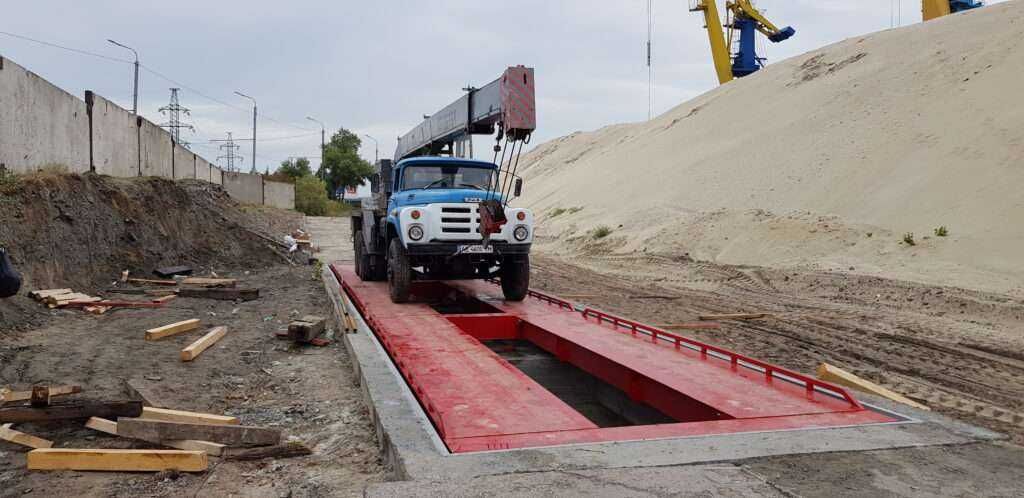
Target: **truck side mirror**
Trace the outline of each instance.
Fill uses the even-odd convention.
[[[517,178],[515,182],[514,189],[514,196],[517,197],[521,196],[523,184],[523,179],[521,178]]]

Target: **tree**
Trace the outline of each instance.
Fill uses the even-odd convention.
[[[326,176],[330,194],[341,190],[341,199],[344,200],[345,188],[354,188],[360,185],[375,172],[373,166],[359,156],[358,151],[361,145],[361,141],[357,135],[343,128],[332,136],[330,141],[325,145],[324,158],[322,168],[326,168]]]
[[[301,177],[313,175],[310,165],[310,161],[306,157],[301,157],[296,159],[290,159],[281,162],[280,166],[274,176],[282,175],[290,178],[293,182]]]
[[[295,210],[311,216],[322,216],[327,213],[329,201],[327,197],[326,187],[323,181],[310,175],[306,175],[297,179],[295,183]]]

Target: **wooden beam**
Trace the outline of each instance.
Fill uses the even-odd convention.
[[[266,458],[270,458],[279,459],[310,455],[313,452],[307,447],[301,443],[292,442],[278,445],[244,449],[230,449],[224,454],[225,460],[258,460]]]
[[[49,448],[30,451],[27,457],[27,469],[32,470],[120,471],[159,471],[174,470],[188,472],[202,472],[208,469],[208,459],[206,453],[199,451],[167,450],[120,450],[98,449],[59,449]]]
[[[237,300],[248,301],[258,299],[259,295],[259,288],[245,289],[217,288],[192,288],[184,287],[179,290],[178,295],[182,297],[199,298],[222,300]]]
[[[180,440],[185,439],[208,441],[233,446],[254,446],[279,444],[280,440],[280,431],[271,428],[231,425],[218,425],[169,422],[134,418],[118,418],[118,435],[152,441]]]
[[[174,323],[160,327],[147,330],[145,334],[145,340],[151,341],[158,340],[162,338],[193,330],[199,327],[200,319],[191,319]]]
[[[218,287],[221,288],[234,288],[237,284],[237,279],[208,278],[198,277],[190,277],[181,281],[181,285],[189,285],[201,287],[212,288]]]
[[[0,401],[7,402],[21,401],[30,400],[32,396],[32,391],[12,391],[8,389],[0,389]],[[73,394],[82,392],[81,386],[75,385],[49,386],[49,397]]]
[[[931,410],[926,406],[918,403],[900,394],[834,366],[826,363],[821,363],[817,370],[818,379],[848,387],[879,396],[923,410]]]
[[[224,452],[226,445],[206,441],[190,440],[167,440],[165,441],[146,441],[152,443],[166,446],[182,450],[197,451],[202,451],[213,456],[221,456]],[[86,427],[102,432],[113,435],[119,435],[117,429],[118,423],[113,421],[96,417],[92,417],[86,422]]]
[[[8,422],[17,423],[53,420],[88,418],[94,416],[106,418],[127,417],[136,417],[142,414],[142,402],[132,401],[130,402],[99,402],[56,404],[41,408],[24,406],[0,408],[0,423]]]
[[[173,294],[169,294],[152,300],[152,302],[157,303],[165,303],[170,301],[176,299],[177,295]]]
[[[8,423],[0,426],[0,439],[16,444],[33,448],[51,448],[54,442],[11,429],[12,424]]]
[[[158,268],[154,270],[154,274],[162,278],[168,278],[173,276],[182,275],[182,276],[189,275],[194,271],[190,266],[178,265],[180,266],[174,266]]]
[[[33,386],[30,397],[30,405],[34,407],[44,407],[50,405],[50,390],[48,386]]]
[[[181,361],[192,361],[204,351],[213,345],[223,337],[227,332],[227,326],[219,326],[213,328],[206,334],[202,337],[182,350],[180,354]]]
[[[749,320],[767,318],[772,318],[773,315],[766,313],[729,313],[727,314],[711,314],[699,315],[699,320]]]
[[[160,280],[148,279],[132,278],[128,278],[126,282],[130,283],[144,285],[158,285],[175,286],[179,283],[175,280]]]
[[[306,316],[298,320],[294,321],[289,324],[288,331],[288,336],[294,341],[308,343],[321,334],[325,329],[326,321],[324,318],[316,316]]]
[[[210,424],[215,425],[236,425],[240,423],[237,417],[204,413],[149,407],[144,407],[140,418],[150,420],[155,420],[173,422]]]
[[[68,288],[63,289],[56,289],[38,290],[30,292],[29,295],[32,299],[40,300],[53,295],[67,294],[72,293],[72,289]]]

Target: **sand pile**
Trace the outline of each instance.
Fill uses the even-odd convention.
[[[750,77],[727,84],[683,104],[649,122],[611,126],[592,132],[580,132],[537,146],[526,158],[524,203],[540,214],[540,251],[608,253],[654,253],[727,263],[848,271],[1017,294],[1024,293],[1024,110],[1018,96],[1024,85],[1024,3],[1012,1],[929,22],[852,39],[774,64]],[[934,229],[945,226],[949,235],[938,237]],[[914,246],[902,240],[912,232]]]

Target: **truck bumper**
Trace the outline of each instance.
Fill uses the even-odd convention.
[[[407,249],[407,254],[411,256],[452,256],[459,252],[460,247],[466,245],[479,245],[479,242],[465,242],[463,243],[439,243],[417,244],[408,244]],[[490,245],[494,248],[493,253],[462,253],[467,255],[487,257],[488,256],[519,255],[529,254],[532,244],[510,244],[506,242],[492,242]]]

